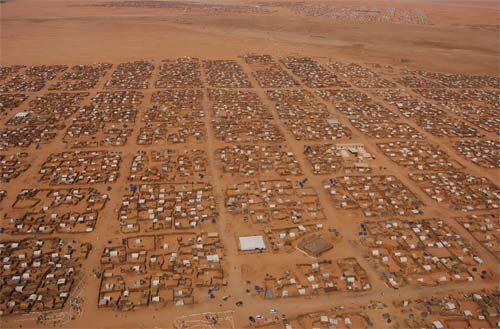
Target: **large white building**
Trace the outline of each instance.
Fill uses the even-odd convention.
[[[239,238],[240,248],[241,251],[248,251],[265,250],[266,248],[264,241],[263,236],[244,236],[246,237],[241,237]]]

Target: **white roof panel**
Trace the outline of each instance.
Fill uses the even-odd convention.
[[[243,251],[251,251],[260,249],[265,250],[266,248],[264,241],[263,236],[244,236],[246,237],[241,237],[239,238],[240,246],[240,250]]]

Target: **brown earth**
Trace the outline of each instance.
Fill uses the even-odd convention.
[[[263,53],[272,53],[279,56],[297,52],[306,55],[331,57],[356,61],[376,61],[381,63],[396,64],[404,60],[406,65],[434,70],[494,74],[498,72],[499,33],[498,22],[498,2],[494,1],[376,1],[376,7],[418,8],[425,10],[434,25],[367,24],[345,23],[295,14],[285,8],[268,7],[276,11],[270,14],[208,13],[197,11],[182,11],[165,8],[121,8],[92,6],[107,2],[106,0],[72,1],[54,1],[16,0],[1,5],[1,64],[78,63],[101,61],[116,61],[187,56],[209,58],[221,58],[234,57],[248,52]],[[355,1],[353,5],[363,5],[363,1]],[[346,2],[331,2],[338,6]]]

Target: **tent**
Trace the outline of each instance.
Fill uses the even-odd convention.
[[[246,237],[241,237],[239,238],[240,248],[241,251],[250,251],[261,250],[265,250],[266,248],[264,241],[263,236],[244,236]]]

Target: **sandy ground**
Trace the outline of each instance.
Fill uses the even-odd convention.
[[[124,189],[128,185],[127,176],[133,156],[138,149],[155,149],[159,147],[138,147],[135,142],[141,124],[140,119],[148,108],[160,60],[186,56],[208,59],[215,58],[234,59],[245,53],[270,53],[276,58],[291,54],[312,55],[325,65],[329,57],[340,61],[371,62],[449,72],[497,75],[499,68],[499,46],[498,5],[497,1],[420,1],[380,2],[380,6],[395,6],[426,9],[435,24],[431,26],[341,23],[293,14],[282,7],[272,14],[226,14],[182,13],[168,9],[128,8],[105,8],[88,6],[105,1],[48,1],[16,0],[1,4],[0,65],[25,64],[77,64],[97,62],[120,62],[139,59],[153,60],[156,65],[149,89],[144,91],[145,96],[133,134],[125,147],[116,149],[123,152],[122,174],[110,194],[110,201],[103,212],[92,235],[83,239],[91,240],[96,247],[85,264],[83,288],[77,293],[84,298],[83,316],[63,326],[75,328],[106,327],[121,328],[170,328],[175,318],[186,314],[232,310],[237,328],[248,326],[248,315],[267,314],[269,309],[276,308],[292,317],[300,313],[341,305],[350,306],[366,305],[373,300],[382,300],[388,304],[402,298],[417,298],[433,294],[496,287],[495,283],[474,282],[427,289],[412,287],[395,290],[388,289],[374,269],[361,258],[354,240],[363,217],[360,212],[337,211],[322,188],[322,177],[314,176],[302,152],[303,142],[297,142],[274,113],[274,118],[287,140],[285,145],[295,153],[311,185],[317,190],[329,223],[339,228],[344,238],[327,256],[341,257],[356,256],[368,273],[373,288],[369,292],[356,294],[341,293],[305,300],[299,298],[266,300],[245,293],[244,281],[262,266],[260,255],[239,256],[237,249],[236,238],[230,228],[223,204],[223,191],[232,181],[225,181],[217,170],[214,150],[224,144],[215,140],[210,124],[211,116],[205,97],[207,137],[206,149],[209,156],[211,174],[221,218],[217,226],[227,250],[226,261],[229,284],[223,294],[232,296],[227,302],[221,301],[221,292],[214,301],[205,296],[194,306],[138,309],[128,313],[98,310],[96,306],[99,282],[92,274],[92,270],[99,268],[100,253],[108,238],[120,236],[116,214]],[[445,207],[439,207],[408,178],[407,172],[382,155],[375,144],[380,141],[367,138],[343,118],[343,122],[353,131],[352,142],[362,142],[377,159],[373,164],[379,174],[395,174],[426,203],[425,218],[454,216],[458,214]],[[1,213],[6,212],[20,188],[40,186],[33,179],[48,154],[62,149],[60,132],[55,141],[39,151],[30,150],[33,161],[30,169],[7,187],[10,195],[1,204]],[[483,175],[498,183],[498,170],[479,168],[458,155],[450,142],[428,134],[408,119],[408,124],[422,132],[428,141],[439,144],[472,174]],[[35,327],[34,315],[1,318],[1,326],[6,328]],[[304,258],[295,254],[286,260],[282,254],[266,254],[264,265]],[[498,260],[470,239],[487,263],[498,266]],[[266,96],[264,89],[255,88],[262,101],[271,108],[272,104]],[[450,225],[460,233],[468,236],[464,229],[451,220]],[[102,80],[84,103],[104,86]],[[46,87],[37,93],[30,93],[30,98],[48,92]],[[237,308],[234,304],[238,299],[244,302],[244,308]],[[487,133],[487,138],[496,139],[495,133]],[[2,128],[9,116],[2,116]],[[335,112],[332,105],[327,104],[331,113]],[[249,73],[254,86],[259,85]]]
[[[405,60],[405,65],[430,69],[476,73],[494,73],[498,71],[498,3],[494,1],[438,1],[425,1],[375,2],[381,8],[387,6],[424,9],[435,25],[409,25],[344,23],[294,14],[285,8],[270,8],[277,10],[270,14],[232,14],[193,12],[181,12],[170,9],[96,7],[92,6],[106,1],[50,1],[16,0],[2,5],[1,38],[1,64],[28,63],[78,63],[100,61],[118,61],[142,58],[156,58],[187,56],[210,58],[234,57],[247,52],[272,53],[282,55],[297,52],[307,55],[322,56],[394,64]],[[353,4],[365,4],[359,0]]]

